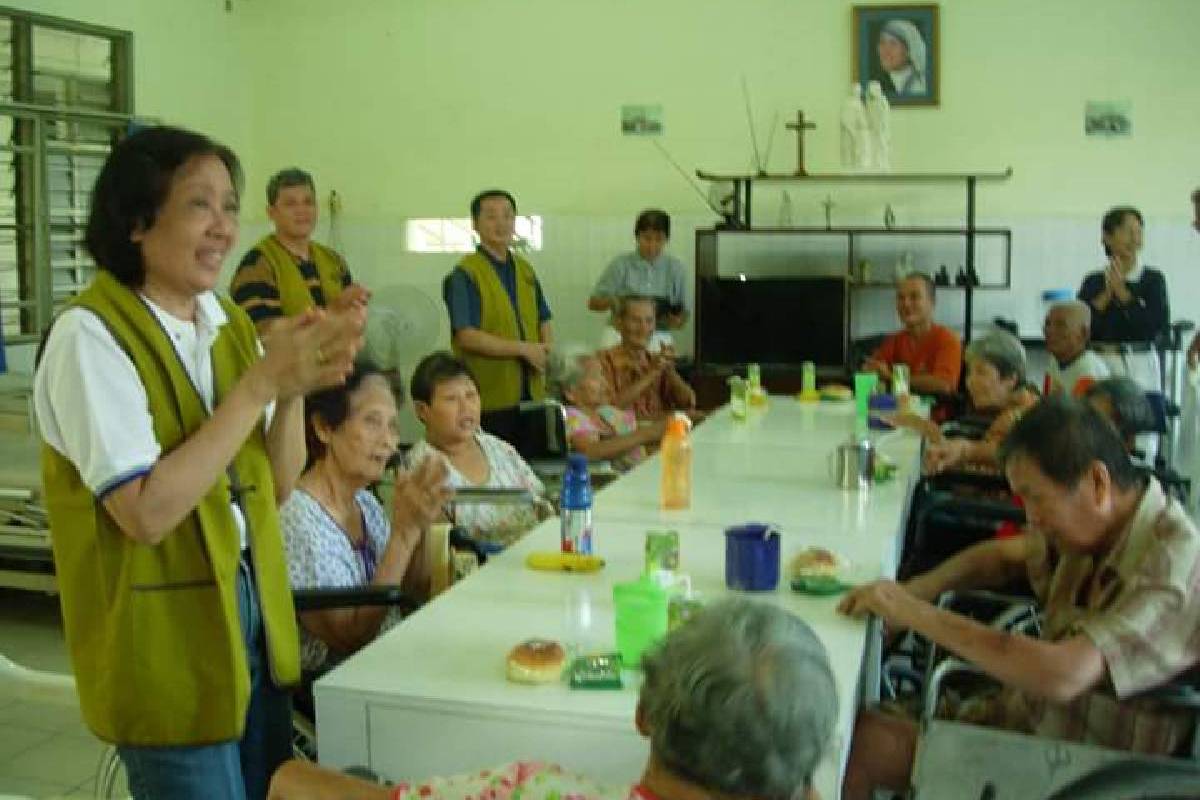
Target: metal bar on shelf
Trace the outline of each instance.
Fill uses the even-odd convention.
[[[792,173],[771,173],[755,175],[718,174],[700,170],[695,171],[701,180],[716,181],[757,181],[801,183],[806,182],[837,181],[902,183],[907,182],[939,182],[956,183],[968,178],[975,178],[981,180],[1005,180],[1011,177],[1013,173],[1012,167],[999,172],[958,173],[954,172],[933,172],[845,173],[810,173],[803,175]]]

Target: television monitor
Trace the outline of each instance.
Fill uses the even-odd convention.
[[[844,277],[832,278],[774,279],[701,278],[699,284],[697,358],[700,363],[730,365],[756,363],[766,366],[797,366],[808,360],[822,366],[844,366],[846,362],[846,321],[847,289]]]

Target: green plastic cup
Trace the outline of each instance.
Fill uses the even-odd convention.
[[[873,372],[857,372],[854,378],[854,389],[856,405],[856,421],[861,427],[865,427],[868,418],[869,402],[878,381],[878,375]]]
[[[615,634],[617,649],[621,656],[623,665],[630,669],[639,669],[642,653],[663,638],[668,630],[668,592],[656,583],[644,578],[639,580],[614,584],[613,591],[615,614]]]

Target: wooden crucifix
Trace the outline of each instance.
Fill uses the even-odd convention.
[[[795,131],[797,135],[797,166],[796,175],[804,176],[808,174],[805,167],[804,160],[804,137],[805,131],[815,129],[816,126],[814,122],[806,121],[802,110],[798,110],[796,122],[787,122],[786,127],[791,130]]]

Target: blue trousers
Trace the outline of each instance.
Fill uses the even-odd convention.
[[[291,755],[291,705],[289,692],[278,688],[271,682],[265,649],[265,635],[252,572],[243,559],[238,574],[238,604],[251,678],[251,693],[243,737],[239,740],[204,746],[174,746],[170,747],[122,746],[117,748],[128,775],[130,792],[136,800],[264,800],[272,773]]]

